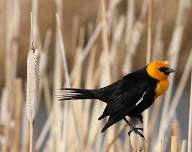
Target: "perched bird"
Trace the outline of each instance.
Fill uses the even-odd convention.
[[[66,88],[60,89],[65,91],[63,93],[59,98],[59,100],[64,100],[87,99],[98,99],[106,103],[107,105],[103,113],[99,118],[99,120],[103,119],[104,117],[109,116],[108,121],[104,127],[103,126],[102,132],[117,122],[123,119],[129,124],[129,122],[126,118],[127,115],[131,118],[136,118],[142,122],[143,118],[141,114],[144,110],[151,106],[157,97],[162,95],[168,88],[169,84],[168,77],[170,73],[174,72],[174,69],[170,68],[170,66],[167,61],[162,61],[158,60],[150,63],[144,67],[123,77],[119,80],[105,87],[97,89],[86,89]],[[129,135],[133,131],[143,137],[145,137],[138,131],[144,128],[137,128],[133,127],[129,132]]]

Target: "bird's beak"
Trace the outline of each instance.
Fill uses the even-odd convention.
[[[169,74],[175,72],[175,70],[171,68],[167,68],[165,71],[165,73]]]

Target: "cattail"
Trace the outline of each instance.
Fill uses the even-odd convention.
[[[32,44],[32,49],[29,51],[27,61],[27,101],[26,107],[27,113],[27,118],[30,124],[30,152],[34,151],[33,150],[33,129],[33,123],[37,114],[38,110],[39,102],[39,81],[40,73],[39,75],[40,59],[40,54],[38,50],[33,47],[33,45]]]
[[[39,101],[39,76],[40,54],[38,49],[36,49],[32,48],[29,52],[28,54],[27,65],[27,103],[26,107],[27,111],[27,118],[29,122],[33,122],[38,111]]]

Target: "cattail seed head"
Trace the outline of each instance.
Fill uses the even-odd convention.
[[[40,54],[38,49],[36,49],[32,48],[29,52],[28,54],[27,63],[27,89],[26,106],[27,118],[29,122],[33,122],[38,111],[39,103],[39,82],[40,78],[39,76],[40,58]]]

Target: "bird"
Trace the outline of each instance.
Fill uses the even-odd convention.
[[[108,117],[107,123],[104,126],[101,132],[103,132],[113,125],[121,120],[123,120],[130,125],[129,121],[127,120],[126,116],[129,116],[129,118],[135,118],[143,124],[143,117],[142,115],[143,111],[150,107],[154,102],[157,98],[165,93],[169,86],[169,82],[168,78],[169,74],[176,71],[169,65],[168,61],[160,60],[156,60],[151,62],[143,67],[135,71],[124,76],[119,80],[99,89],[91,89],[69,88],[63,88],[59,89],[64,92],[58,96],[59,100],[63,101],[64,100],[90,99],[97,99],[107,104],[102,114],[98,119],[99,120],[104,119],[102,118]],[[132,131],[144,138],[143,134],[139,130],[143,131],[143,128],[137,128],[133,126],[131,130],[128,132],[129,136]]]

